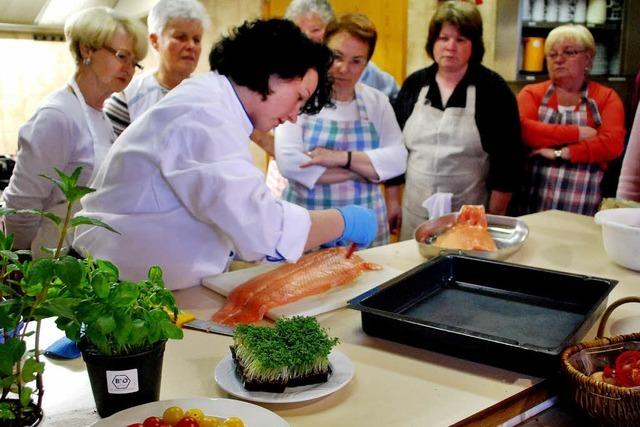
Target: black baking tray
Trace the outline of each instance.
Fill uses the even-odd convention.
[[[349,307],[361,311],[363,329],[367,334],[488,364],[537,376],[550,376],[559,369],[560,355],[564,348],[577,342],[584,336],[606,307],[607,297],[618,281],[452,254],[437,257],[349,301]]]

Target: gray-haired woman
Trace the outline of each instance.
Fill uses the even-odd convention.
[[[135,68],[148,51],[144,26],[103,6],[82,10],[69,18],[65,25],[65,35],[77,66],[76,73],[67,84],[48,96],[35,113],[19,130],[18,148],[15,168],[9,184],[2,196],[7,207],[41,209],[62,213],[64,206],[64,197],[58,188],[39,175],[56,176],[55,168],[69,174],[79,167],[83,168],[79,181],[83,186],[91,181],[114,139],[111,124],[102,111],[103,103],[113,92],[123,90],[131,80]],[[41,218],[34,216],[17,215],[5,218],[5,226],[15,237],[14,247],[20,249],[33,248],[36,257],[41,246],[52,247],[57,243],[57,230],[47,222],[41,224]]]
[[[151,9],[147,20],[150,44],[157,51],[159,58],[158,67],[137,76],[125,90],[115,94],[105,103],[105,111],[112,123],[117,137],[133,121],[157,102],[172,89],[194,72],[198,63],[201,52],[201,42],[204,31],[210,24],[210,19],[203,5],[196,0],[161,0]]]

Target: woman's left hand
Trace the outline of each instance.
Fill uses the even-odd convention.
[[[553,160],[557,159],[556,153],[556,149],[552,148],[541,148],[531,152],[529,156],[532,157],[537,155],[545,158],[549,160]],[[566,148],[562,148],[562,155],[561,157],[566,160],[567,159],[566,155]]]
[[[310,157],[310,160],[299,165],[302,169],[313,165],[323,166],[328,168],[335,167],[344,167],[348,159],[347,151],[341,151],[333,150],[321,147],[317,147],[312,150],[305,153],[306,155]]]

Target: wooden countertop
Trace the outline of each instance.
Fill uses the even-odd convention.
[[[347,386],[332,395],[314,401],[294,404],[260,404],[284,417],[293,426],[354,426],[377,425],[408,426],[443,426],[455,423],[532,387],[542,379],[368,336],[361,329],[360,312],[342,309],[318,316],[319,322],[342,341],[338,348],[350,357],[355,366],[355,376]],[[506,261],[557,270],[615,279],[620,282],[610,295],[609,302],[637,293],[636,288],[640,289],[640,274],[613,264],[607,257],[602,246],[600,230],[592,218],[558,211],[550,211],[522,217],[530,228],[529,238],[522,248]],[[168,342],[165,354],[161,394],[161,399],[201,396],[229,397],[213,380],[214,367],[227,353],[231,338],[186,329],[184,340]],[[90,420],[97,420],[89,384],[82,359],[66,362],[47,360],[45,375],[45,426],[87,425]],[[359,252],[366,259],[405,271],[425,261],[420,255],[414,241],[406,241]],[[222,303],[222,297],[202,286],[175,292],[180,307],[195,314],[199,318],[208,318]],[[640,312],[631,305],[621,307],[612,314],[609,325]],[[60,336],[60,332],[50,327],[43,341],[45,346]],[[585,338],[590,340],[595,334],[595,326]]]

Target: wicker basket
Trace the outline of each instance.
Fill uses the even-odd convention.
[[[613,425],[636,426],[640,425],[640,388],[629,388],[617,386],[593,379],[576,369],[569,361],[570,357],[584,349],[591,349],[631,341],[640,341],[640,333],[636,333],[608,338],[602,338],[606,323],[612,311],[620,305],[631,302],[640,302],[640,297],[630,297],[618,300],[611,304],[604,313],[597,332],[597,337],[594,341],[585,342],[566,348],[561,355],[562,371],[565,378],[568,383],[573,401],[600,424],[605,425]]]

